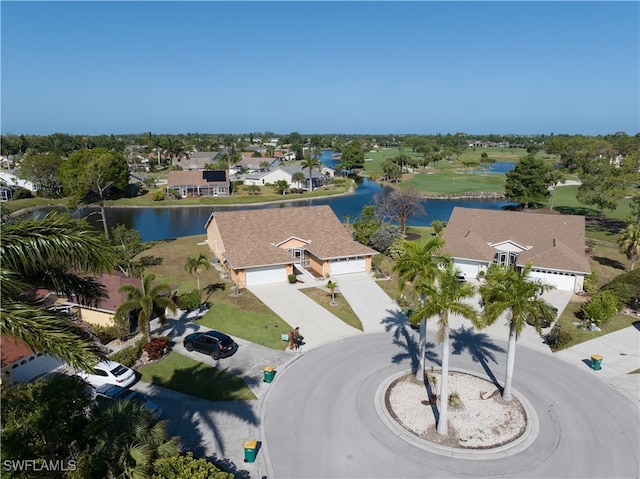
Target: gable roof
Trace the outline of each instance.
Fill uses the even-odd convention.
[[[188,171],[170,171],[168,175],[167,186],[169,188],[174,186],[183,185],[205,186],[206,185],[229,185],[229,180],[227,170],[192,170]]]
[[[550,215],[522,212],[476,209],[455,207],[443,233],[445,243],[444,250],[455,258],[474,260],[491,263],[497,250],[489,245],[508,241],[528,248],[518,254],[517,265],[522,266],[530,262],[537,268],[587,273],[591,270],[585,251],[585,220],[583,216],[573,215]]]
[[[222,240],[225,258],[234,269],[274,265],[291,264],[295,259],[278,245],[295,238],[305,242],[304,249],[318,258],[325,260],[347,257],[368,256],[378,252],[355,241],[345,227],[335,215],[328,205],[321,206],[276,208],[216,212],[211,215],[204,228],[214,221]]]

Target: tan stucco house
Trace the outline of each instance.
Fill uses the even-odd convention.
[[[214,212],[205,225],[209,247],[218,261],[228,269],[231,278],[238,287],[244,288],[260,284],[286,282],[288,275],[294,273],[294,267],[310,269],[318,275],[324,277],[350,273],[371,271],[371,258],[376,251],[355,241],[345,227],[335,215],[329,206],[312,206]]]
[[[532,262],[531,279],[551,285],[560,290],[579,292],[583,290],[584,278],[591,270],[585,251],[585,217],[576,215],[558,215],[523,212],[488,210],[455,207],[443,234],[445,242],[444,250],[452,256],[456,265],[465,277],[476,278],[493,263],[513,265],[520,267]]]

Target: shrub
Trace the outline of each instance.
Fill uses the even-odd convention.
[[[146,338],[141,338],[133,345],[124,348],[120,351],[111,355],[110,359],[116,362],[118,362],[128,367],[132,367],[139,358],[141,354],[143,345],[146,343]]]
[[[33,196],[32,192],[26,188],[18,187],[15,191],[12,199],[17,200],[17,199],[21,199],[32,198]]]
[[[621,304],[625,304],[631,307],[637,306],[634,304],[637,300],[640,290],[640,268],[617,276],[609,283],[602,288],[603,291],[613,291]]]
[[[158,459],[154,462],[154,474],[151,479],[233,479],[234,475],[221,470],[213,464],[203,459],[196,459],[190,451],[186,454],[182,454]]]
[[[163,190],[157,190],[159,191],[155,191],[152,196],[153,201],[160,201],[164,200],[165,196],[165,191]]]
[[[159,359],[167,354],[169,349],[168,338],[166,337],[158,337],[153,339],[142,347],[142,350],[147,353],[149,360],[155,360]]]
[[[373,233],[370,238],[370,246],[378,251],[386,254],[393,243],[402,237],[402,234],[399,227],[394,225],[385,224]]]
[[[297,277],[294,273],[288,275],[288,280],[290,284],[295,284],[297,281]]]
[[[195,289],[187,293],[180,295],[178,299],[180,308],[189,311],[195,310],[200,307],[201,301],[201,290]]]
[[[584,284],[583,288],[585,292],[592,295],[597,293],[599,289],[599,285],[597,273],[594,270],[592,273],[585,276],[584,280]]]
[[[555,326],[546,337],[546,341],[553,351],[558,351],[556,350],[563,349],[572,339],[572,335],[567,331],[563,329],[559,326]]]
[[[609,290],[598,293],[582,306],[581,313],[584,319],[597,325],[608,321],[617,312],[618,304],[618,298],[614,291]]]
[[[106,344],[112,341],[118,337],[115,326],[105,326],[97,325],[93,327],[94,333],[98,338],[102,344]]]

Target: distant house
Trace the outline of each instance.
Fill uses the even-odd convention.
[[[170,171],[168,175],[167,188],[167,193],[171,193],[183,198],[193,196],[228,196],[230,193],[230,182],[227,170],[194,170],[190,171]]]
[[[353,240],[352,236],[335,215],[329,206],[297,207],[217,212],[212,214],[205,225],[209,248],[221,264],[228,268],[231,278],[238,287],[243,288],[262,284],[286,282],[288,275],[294,273],[296,267],[309,269],[323,277],[370,271],[372,257],[376,251]]]
[[[285,165],[271,171],[248,175],[243,178],[243,185],[256,185],[261,186],[273,184],[280,180],[285,180],[291,187],[303,189],[309,189],[309,168],[304,168],[299,165]],[[327,179],[327,175],[314,168],[312,171],[312,180],[313,188],[322,187]],[[301,172],[306,180],[298,182],[293,182],[293,175],[297,172]]]
[[[206,152],[194,152],[190,154],[188,158],[180,161],[180,166],[182,166],[184,170],[202,170],[206,169],[206,165],[210,165],[217,162],[221,153],[217,151],[215,152],[208,151]]]
[[[533,267],[530,279],[551,285],[560,290],[579,292],[583,290],[584,276],[592,271],[585,253],[585,220],[583,216],[573,215],[553,215],[465,208],[455,207],[443,234],[445,242],[444,250],[452,256],[455,264],[466,277],[476,278],[493,263],[523,267],[530,262]]]
[[[264,157],[254,157],[245,152],[242,156],[242,160],[234,165],[230,166],[229,171],[231,175],[244,173],[249,174],[257,173],[267,171],[276,168],[280,165],[281,158],[273,157],[266,158]]]

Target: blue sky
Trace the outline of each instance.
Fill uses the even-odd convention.
[[[1,7],[1,133],[34,134],[205,133],[291,132],[312,133],[427,134],[465,132],[471,134],[604,134],[622,131],[633,135],[640,131],[640,2],[106,2],[3,2]]]

